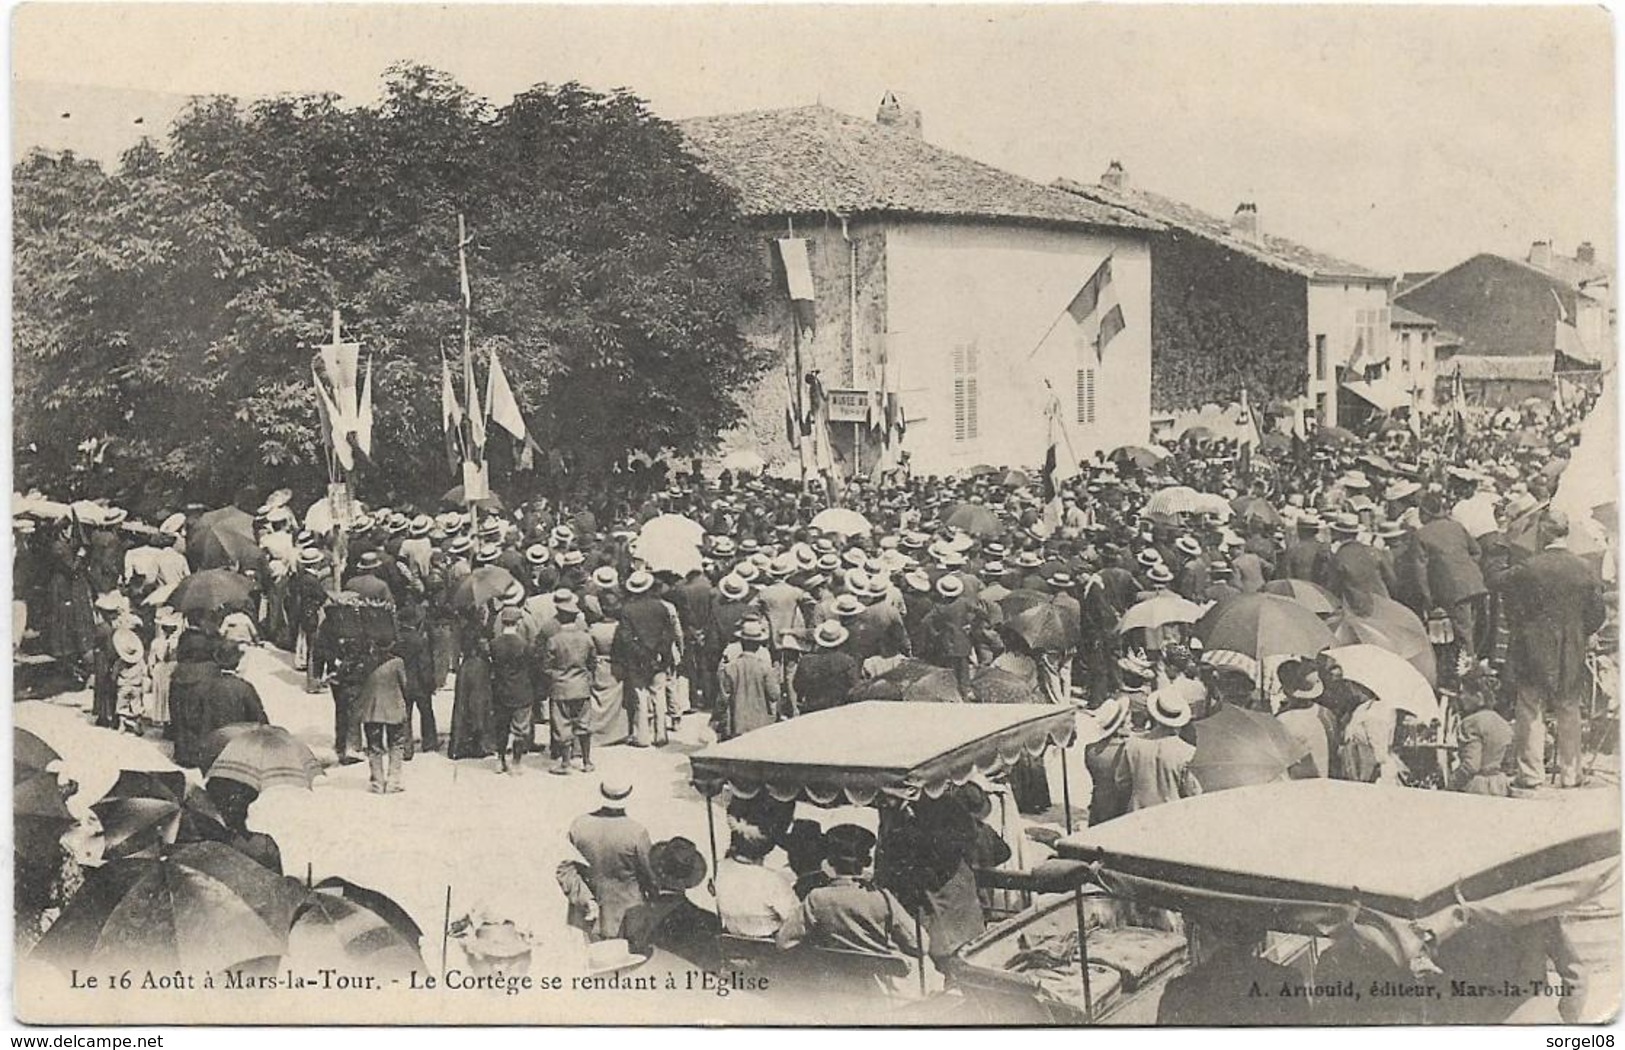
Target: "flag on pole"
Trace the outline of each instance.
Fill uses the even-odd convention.
[[[1106,346],[1125,328],[1125,319],[1116,295],[1112,274],[1112,257],[1108,256],[1085,283],[1065,309],[1085,337],[1089,339],[1098,363],[1102,361]]]
[[[464,383],[467,402],[467,417],[469,425],[471,458],[476,458],[482,453],[486,440],[485,415],[480,403],[471,356],[465,356],[464,369]]]
[[[461,427],[463,419],[462,409],[457,400],[448,363],[442,355],[442,374],[441,391],[442,423],[448,466],[455,471],[458,463],[462,459],[461,438]]]
[[[373,408],[372,363],[369,358],[358,404],[354,434],[355,445],[363,456],[370,460],[372,451]]]
[[[330,395],[313,362],[312,367],[312,378],[318,397],[318,409],[322,422],[324,435],[338,462],[346,471],[354,468],[353,454],[348,435],[352,429],[350,420],[342,414]]]
[[[1410,410],[1408,424],[1412,435],[1420,440],[1422,436],[1421,425],[1421,401],[1419,388],[1413,381],[1410,392]]]
[[[775,242],[785,274],[787,290],[797,322],[804,329],[811,331],[815,326],[815,292],[806,239],[800,238],[781,238]]]
[[[1457,429],[1461,431],[1465,428],[1466,408],[1466,396],[1459,363],[1453,375],[1451,395],[1452,409]]]
[[[527,429],[521,412],[496,352],[494,349],[491,353],[486,396],[486,404],[490,420],[503,428],[518,441],[523,442],[527,436]]]

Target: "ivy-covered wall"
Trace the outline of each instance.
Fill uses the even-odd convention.
[[[1172,230],[1152,236],[1152,410],[1171,413],[1238,399],[1244,382],[1252,403],[1262,408],[1267,402],[1295,398],[1305,393],[1309,345],[1307,333],[1307,282],[1301,277],[1275,269],[1185,232]]]

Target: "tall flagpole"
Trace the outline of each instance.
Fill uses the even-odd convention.
[[[465,474],[464,481],[465,502],[469,510],[471,534],[476,544],[475,553],[478,554],[478,507],[470,491],[467,463],[480,463],[475,457],[478,451],[475,446],[473,413],[480,408],[473,386],[473,369],[471,343],[471,290],[466,259],[467,233],[464,213],[458,212],[458,241],[457,245],[462,313],[462,349],[463,371],[467,387],[464,397],[468,431],[464,451]]]

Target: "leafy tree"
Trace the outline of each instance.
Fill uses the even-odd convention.
[[[14,355],[19,481],[142,502],[225,499],[238,484],[291,485],[313,497],[326,477],[309,364],[336,305],[375,366],[374,460],[360,471],[360,495],[369,500],[427,499],[454,482],[442,455],[439,396],[441,352],[456,360],[462,334],[455,247],[457,214],[467,215],[476,353],[498,349],[532,429],[546,452],[541,472],[511,479],[506,436],[493,434],[493,464],[509,489],[604,476],[631,452],[690,454],[741,418],[737,398],[768,363],[739,331],[766,291],[756,251],[726,189],[699,168],[674,129],[628,92],[597,93],[575,84],[537,86],[498,109],[432,68],[398,65],[387,72],[378,104],[348,109],[330,94],[277,97],[247,105],[225,97],[198,99],[176,121],[163,147],[147,141],[125,155],[115,173],[71,155],[30,154],[14,168]]]

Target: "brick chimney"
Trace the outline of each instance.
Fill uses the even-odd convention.
[[[1550,269],[1552,262],[1552,248],[1549,241],[1542,240],[1533,242],[1527,260],[1533,266],[1543,269]]]
[[[1127,189],[1129,184],[1129,176],[1120,161],[1113,159],[1100,180],[1100,184],[1108,189],[1119,191]]]
[[[905,98],[900,97],[888,90],[883,97],[876,115],[876,122],[883,126],[895,129],[916,138],[923,138],[922,116],[920,110]]]
[[[1591,242],[1587,241],[1581,243],[1576,249],[1575,259],[1579,262],[1588,266],[1594,266],[1596,261],[1594,245]]]
[[[1237,207],[1231,221],[1231,229],[1234,234],[1243,239],[1257,243],[1260,238],[1259,217],[1256,203],[1250,202],[1241,202]]]

